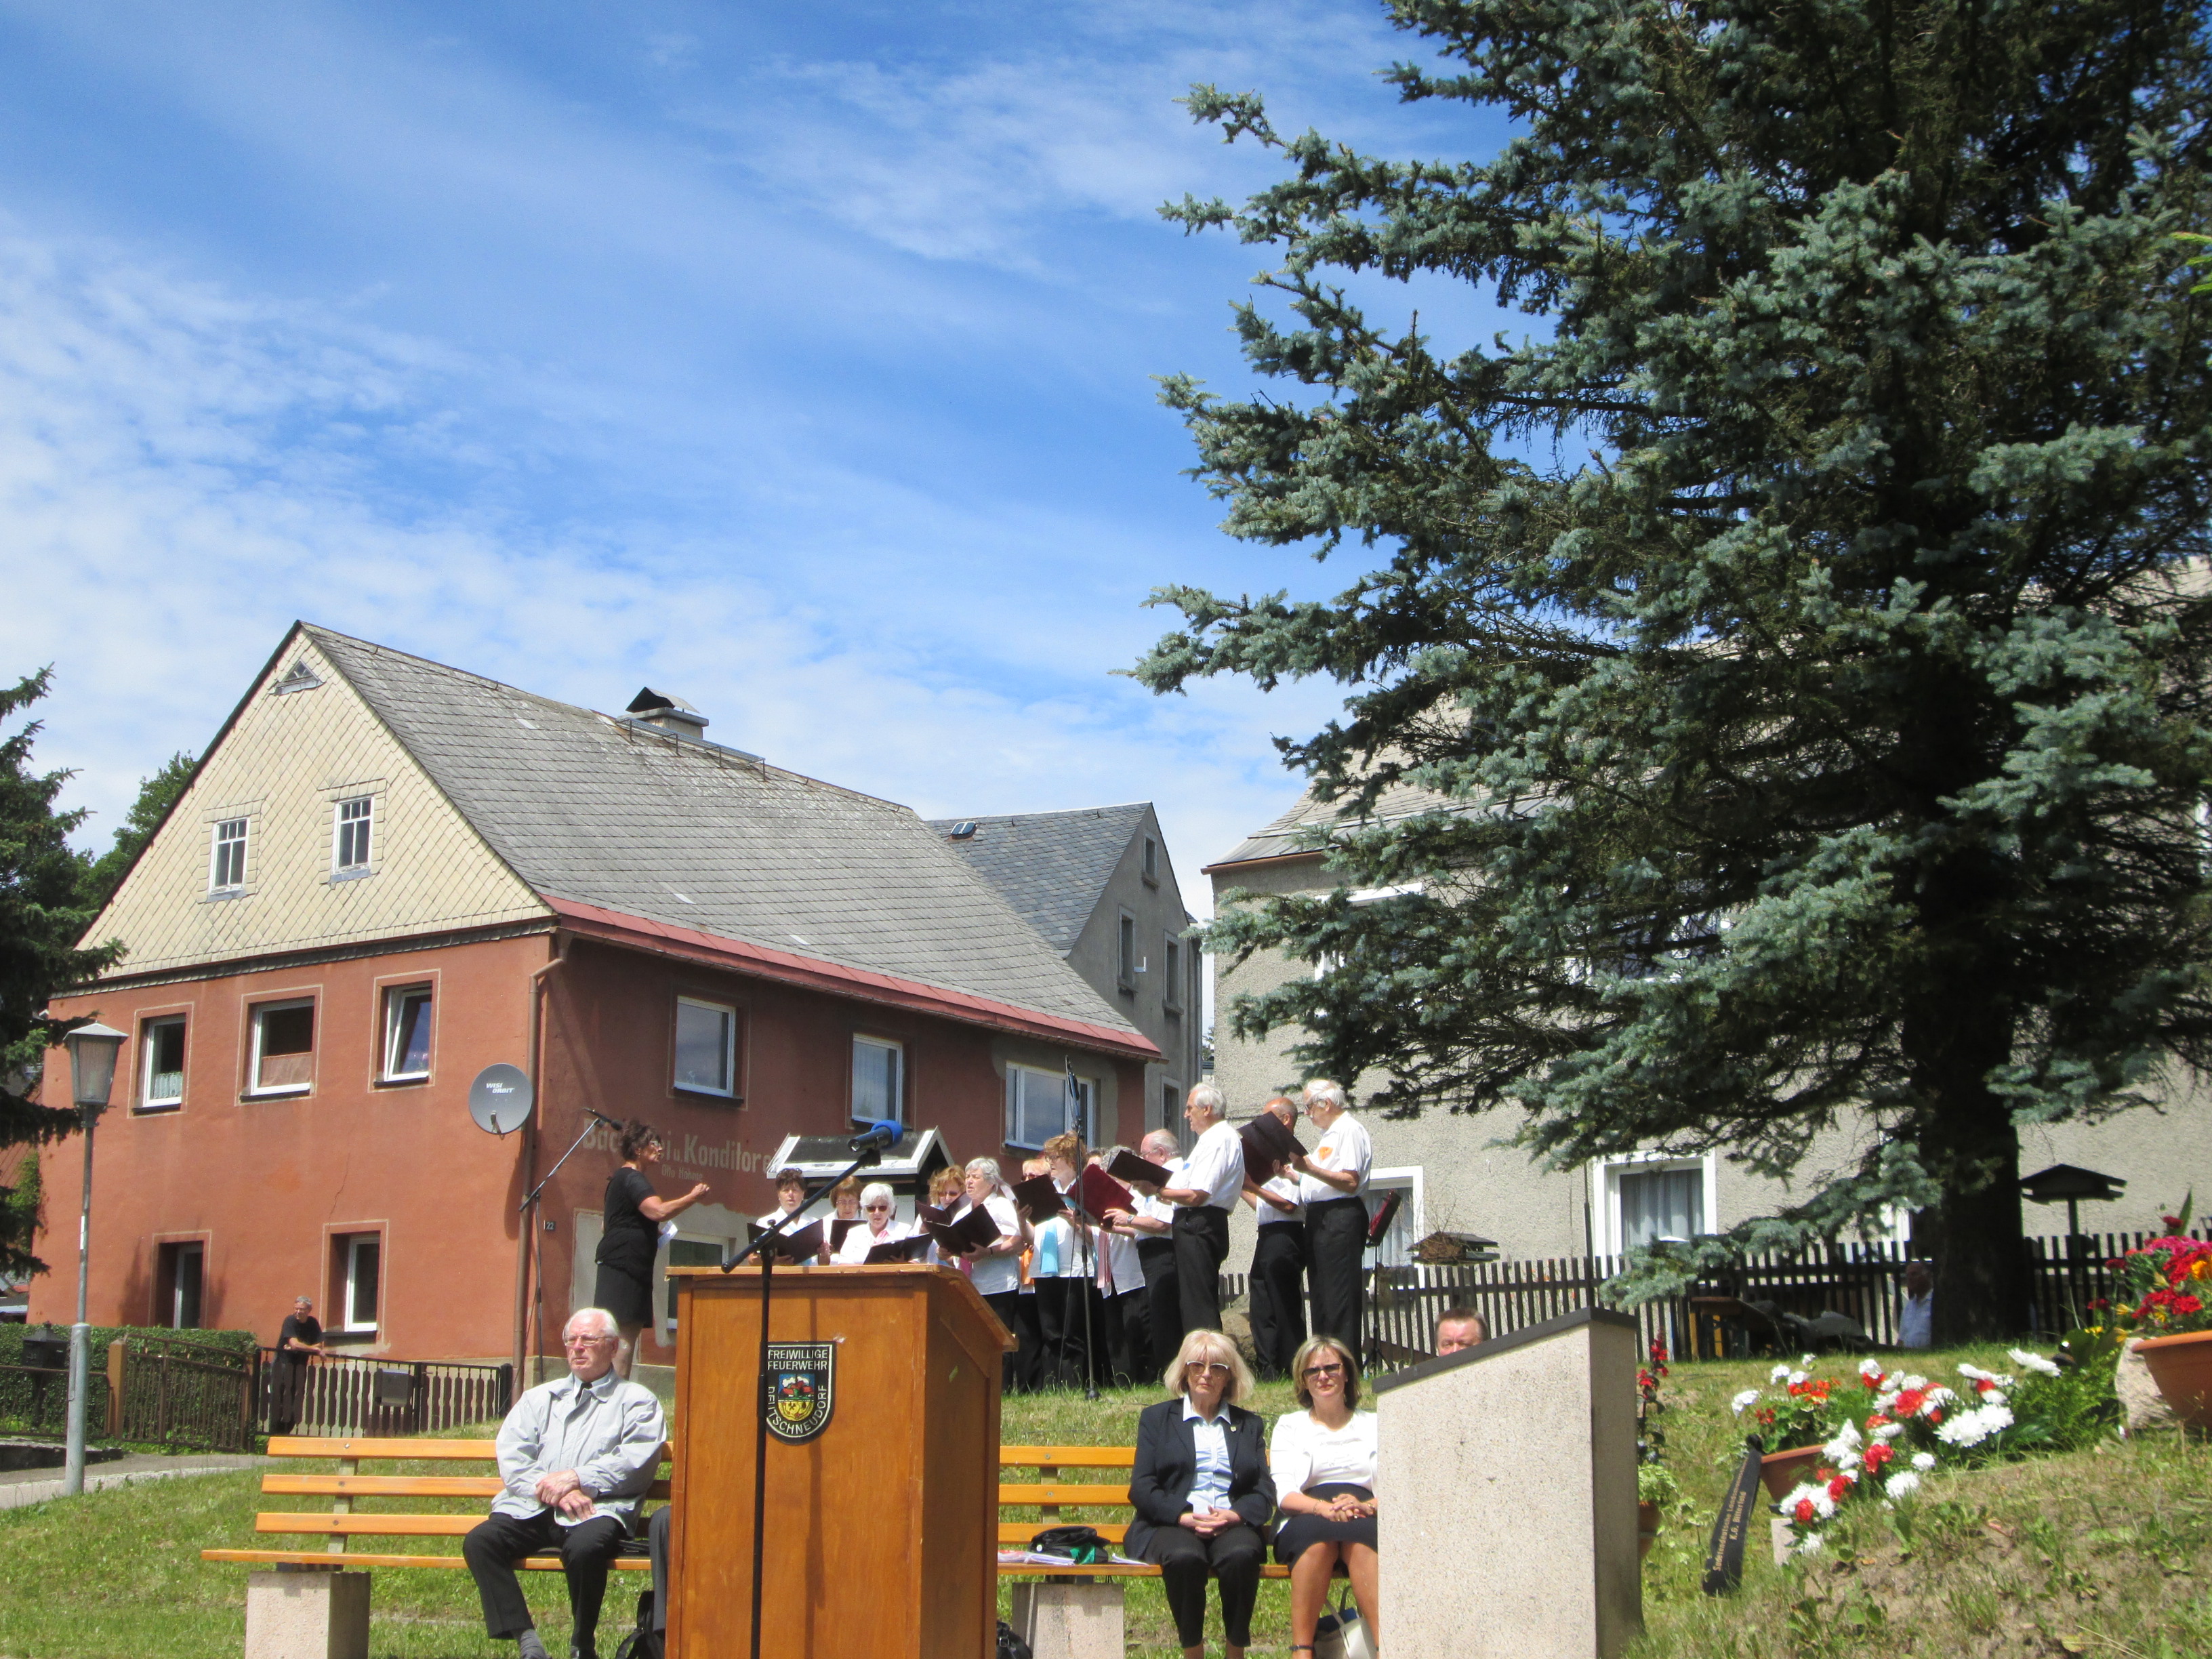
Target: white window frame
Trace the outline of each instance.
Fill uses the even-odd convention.
[[[149,1017],[140,1023],[142,1050],[138,1106],[141,1110],[167,1110],[180,1108],[184,1098],[184,1067],[178,1068],[176,1091],[173,1095],[157,1095],[155,1091],[155,1065],[159,1047],[155,1033],[159,1030],[174,1025],[190,1040],[185,1014]]]
[[[171,1280],[166,1328],[174,1330],[206,1328],[206,1249],[204,1241],[180,1241],[168,1246],[171,1266]],[[198,1324],[189,1326],[181,1323],[184,1310],[185,1264],[188,1258],[197,1264]]]
[[[1597,1160],[1590,1165],[1589,1200],[1595,1224],[1593,1231],[1599,1255],[1616,1257],[1626,1254],[1620,1182],[1623,1175],[1687,1170],[1700,1171],[1704,1231],[1708,1234],[1717,1231],[1717,1153],[1683,1156],[1657,1152],[1645,1152]]]
[[[250,1010],[251,1036],[246,1094],[258,1097],[286,1097],[307,1094],[312,1091],[315,1058],[319,1051],[319,1012],[316,998],[309,997],[276,1000],[253,1005]],[[311,1010],[315,1035],[308,1050],[310,1076],[308,1081],[264,1087],[260,1083],[265,1016],[271,1012],[287,1011],[302,1006]]]
[[[251,834],[249,816],[218,820],[212,826],[208,890],[210,895],[229,895],[242,890],[246,881]],[[236,879],[229,881],[222,880],[227,852],[234,847],[236,850]],[[234,826],[238,833],[234,836],[227,836],[224,832]]]
[[[386,1280],[386,1266],[382,1259],[383,1234],[380,1231],[344,1235],[342,1241],[344,1252],[341,1279],[338,1331],[351,1334],[373,1334],[380,1329],[382,1298]],[[364,1246],[374,1247],[377,1252],[377,1273],[373,1316],[369,1322],[362,1324],[355,1315],[361,1253]]]
[[[426,983],[388,987],[384,989],[385,1018],[382,1064],[379,1079],[386,1082],[427,1080],[431,1075],[432,1056],[427,1054],[421,1071],[399,1071],[402,1012],[408,1001],[418,1000],[426,1005],[431,1021],[431,1048],[434,1049],[436,1026],[436,1000],[434,985]]]
[[[331,875],[333,880],[356,878],[372,873],[375,844],[375,798],[374,793],[344,798],[334,803],[332,821]],[[361,830],[360,856],[351,860],[345,858],[349,831],[357,825]],[[348,817],[348,809],[356,807],[363,809],[357,816]]]
[[[1425,1176],[1425,1166],[1416,1165],[1371,1169],[1364,1198],[1370,1223],[1384,1194],[1394,1190],[1404,1190],[1407,1195],[1400,1212],[1409,1243],[1415,1245],[1428,1234],[1424,1220]],[[1379,1246],[1366,1252],[1365,1261],[1370,1267],[1394,1267],[1409,1265],[1413,1260],[1410,1247],[1398,1255]]]
[[[888,1117],[904,1125],[908,1121],[908,1100],[909,1090],[907,1046],[902,1040],[859,1032],[853,1034],[848,1082],[848,1115],[854,1122],[877,1121],[872,1115],[863,1119],[857,1101],[860,1054],[863,1046],[890,1051],[894,1055],[893,1098]]]
[[[672,1088],[679,1093],[707,1096],[724,1099],[735,1099],[737,1093],[737,1036],[739,1013],[737,1006],[679,994],[676,1000],[675,1026],[672,1032]],[[675,1073],[676,1044],[679,1040],[684,1008],[688,1006],[719,1015],[723,1020],[721,1069],[726,1086],[717,1086],[684,1079]]]
[[[1054,1073],[1041,1066],[1010,1062],[1006,1068],[1005,1145],[1025,1151],[1040,1151],[1047,1137],[1031,1140],[1016,1138],[1023,1127],[1018,1115],[1018,1094],[1026,1091],[1018,1079],[1025,1076],[1043,1079],[1043,1085],[1061,1092],[1062,1100],[1060,1127],[1053,1133],[1064,1133],[1072,1127],[1082,1138],[1086,1146],[1093,1145],[1099,1107],[1100,1081],[1096,1077],[1076,1076],[1081,1095],[1078,1122],[1072,1126],[1066,1121],[1065,1097],[1067,1072]]]

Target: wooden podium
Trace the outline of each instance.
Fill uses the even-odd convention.
[[[963,1275],[939,1267],[902,1265],[778,1268],[773,1277],[769,1323],[774,1421],[768,1447],[763,1651],[779,1659],[975,1659],[991,1650],[996,1607],[995,1550],[1001,1355],[1014,1341]],[[679,1292],[670,1601],[667,1631],[669,1659],[744,1659],[750,1650],[761,1272],[750,1265],[727,1274],[712,1267],[670,1269]]]

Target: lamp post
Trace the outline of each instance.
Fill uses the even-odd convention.
[[[79,1496],[83,1491],[86,1401],[88,1386],[88,1228],[92,1185],[93,1133],[99,1115],[109,1103],[118,1052],[125,1034],[95,1023],[74,1029],[64,1039],[70,1058],[72,1097],[82,1120],[85,1146],[83,1187],[80,1218],[79,1269],[76,1316],[70,1336],[64,1478],[64,1494]]]

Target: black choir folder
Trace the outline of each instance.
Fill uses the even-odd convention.
[[[946,1255],[958,1255],[988,1246],[1000,1237],[1000,1230],[984,1206],[978,1204],[957,1220],[949,1223],[936,1218],[945,1212],[925,1206],[917,1210],[925,1240],[935,1242]]]
[[[829,1249],[831,1254],[842,1249],[848,1236],[854,1229],[863,1224],[863,1218],[836,1218],[829,1221]]]
[[[1052,1177],[1048,1175],[1039,1175],[1012,1184],[1011,1190],[1018,1204],[1026,1208],[1032,1221],[1042,1221],[1064,1213],[1068,1208]]]
[[[778,1260],[802,1262],[823,1255],[828,1248],[824,1239],[823,1224],[817,1220],[803,1227],[779,1234],[772,1243],[763,1247],[763,1250],[773,1249]],[[769,1230],[757,1224],[749,1224],[750,1231],[749,1243],[762,1238]]]
[[[1125,1150],[1118,1152],[1105,1167],[1107,1174],[1122,1183],[1141,1182],[1157,1187],[1173,1185],[1173,1175],[1165,1168]]]
[[[864,1259],[868,1265],[914,1261],[921,1258],[933,1242],[929,1234],[925,1231],[911,1235],[902,1239],[872,1246]]]
[[[1243,1152],[1247,1181],[1254,1185],[1262,1185],[1275,1174],[1275,1163],[1290,1163],[1294,1158],[1304,1156],[1304,1149],[1287,1126],[1272,1112],[1263,1112],[1255,1118],[1241,1126],[1238,1132]]]
[[[1133,1194],[1101,1167],[1093,1164],[1084,1170],[1074,1191],[1085,1214],[1094,1221],[1102,1219],[1111,1210],[1133,1213],[1136,1201]]]

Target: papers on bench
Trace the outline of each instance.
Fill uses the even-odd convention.
[[[1105,1563],[1075,1563],[1071,1556],[1016,1549],[1001,1549],[997,1553],[997,1563],[1003,1566],[1030,1565],[1061,1566],[1108,1565],[1151,1565],[1117,1552],[1109,1555]]]

